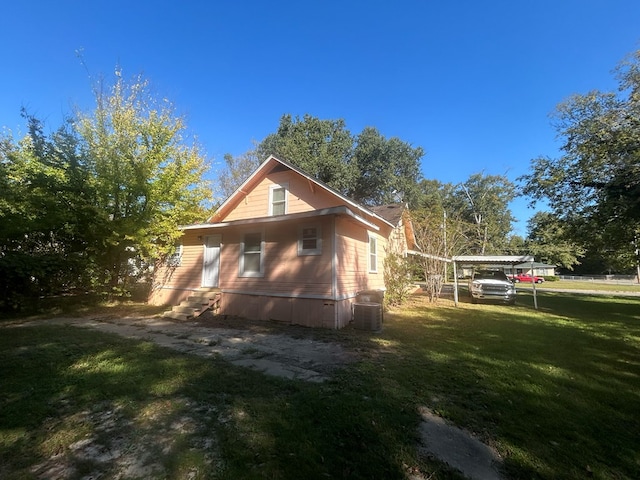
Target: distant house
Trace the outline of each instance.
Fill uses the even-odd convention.
[[[514,266],[513,271],[507,273],[521,273],[528,274],[534,276],[555,276],[557,267],[558,266],[546,264],[538,262],[533,262],[533,264],[529,263],[525,263],[519,264]]]
[[[556,266],[537,262],[532,263],[523,263],[512,265],[495,265],[489,264],[483,266],[486,268],[504,270],[506,274],[517,274],[521,273],[536,276],[555,276]],[[473,272],[473,266],[469,265],[464,265],[461,267],[462,277],[470,277]]]
[[[350,322],[352,315],[352,304],[359,291],[384,289],[383,268],[385,257],[392,252],[405,256],[414,247],[412,229],[403,205],[390,205],[370,209],[356,203],[292,165],[271,156],[233,193],[205,223],[185,226],[181,244],[176,255],[156,272],[150,300],[154,304],[176,304],[204,288],[219,292],[219,313],[259,320],[272,320],[315,327],[342,328]]]

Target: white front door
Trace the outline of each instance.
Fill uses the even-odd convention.
[[[221,239],[221,235],[213,235],[204,237],[204,248],[203,263],[202,284],[203,287],[218,287],[219,275],[220,253]]]

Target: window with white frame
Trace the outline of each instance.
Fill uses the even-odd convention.
[[[322,244],[321,227],[314,225],[300,226],[298,240],[298,256],[307,255],[321,255],[322,251]]]
[[[264,275],[264,242],[262,233],[248,233],[244,235],[241,245],[241,249],[239,271],[240,276],[245,277],[260,277]]]
[[[287,183],[282,185],[275,185],[270,187],[269,211],[269,215],[274,216],[279,215],[283,215],[287,213],[287,193],[288,187]]]
[[[167,262],[166,260],[167,265],[171,267],[176,267],[181,265],[181,259],[183,251],[183,247],[182,243],[175,244],[175,251],[171,254],[167,256]]]
[[[377,273],[378,269],[378,246],[377,237],[370,234],[369,237],[369,273]]]

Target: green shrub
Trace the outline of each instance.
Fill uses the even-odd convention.
[[[393,306],[400,305],[406,301],[410,294],[410,287],[413,283],[411,279],[411,268],[407,259],[395,254],[390,254],[385,258],[384,265],[384,281],[386,289],[385,294],[385,304]]]

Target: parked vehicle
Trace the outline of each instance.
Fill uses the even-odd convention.
[[[524,282],[528,282],[532,283],[534,282],[538,284],[544,282],[545,280],[543,277],[520,273],[515,275],[508,275],[508,278],[512,280],[515,283]]]
[[[497,300],[505,302],[511,305],[515,304],[516,298],[516,290],[514,284],[509,280],[504,272],[499,270],[479,270],[474,272],[473,276],[469,283],[469,291],[472,303],[476,303],[480,300]]]

